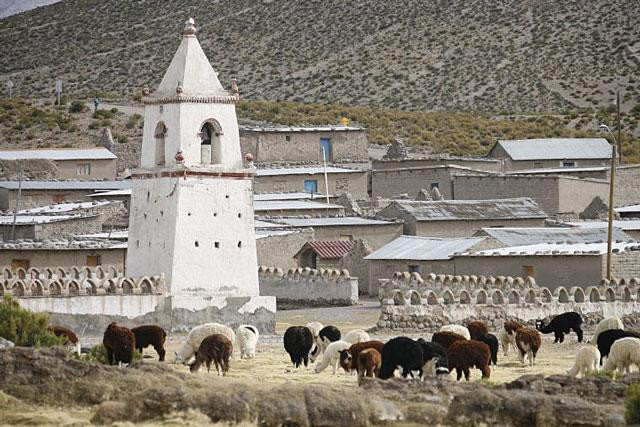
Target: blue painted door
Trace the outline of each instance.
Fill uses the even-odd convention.
[[[329,138],[321,138],[320,141],[320,146],[321,156],[324,152],[324,159],[328,162],[332,161],[331,160],[331,139]]]

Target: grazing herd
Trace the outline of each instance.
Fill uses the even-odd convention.
[[[498,354],[500,345],[506,357],[511,347],[516,350],[522,364],[534,365],[542,343],[541,334],[554,334],[554,343],[563,343],[565,335],[574,332],[579,343],[583,341],[582,318],[577,312],[567,312],[555,317],[547,324],[541,320],[536,321],[535,328],[529,328],[514,320],[507,320],[494,336],[483,321],[472,321],[465,325],[446,325],[433,334],[430,341],[420,338],[416,340],[405,336],[394,337],[386,342],[371,339],[368,333],[360,328],[343,334],[336,326],[325,326],[315,321],[303,326],[291,326],[285,332],[283,338],[284,347],[295,369],[315,362],[314,373],[320,373],[330,366],[334,376],[341,367],[345,372],[357,374],[358,378],[369,377],[388,379],[399,373],[403,377],[447,376],[455,370],[458,382],[464,376],[468,382],[471,369],[477,369],[484,378],[491,378],[491,365],[498,366]],[[209,372],[213,363],[219,375],[225,375],[229,370],[235,344],[242,359],[254,359],[260,331],[253,325],[240,325],[236,331],[219,323],[207,323],[193,328],[175,354],[175,363],[187,364],[191,372],[197,372],[204,364]],[[565,373],[570,376],[585,375],[589,372],[601,370],[628,373],[633,365],[640,369],[640,332],[624,330],[623,324],[619,318],[606,318],[599,323],[591,340],[577,351],[573,367]],[[134,349],[141,352],[147,347],[153,347],[162,363],[165,359],[166,330],[156,325],[145,325],[129,329],[113,322],[104,331],[103,342],[109,364],[128,364],[132,362]],[[80,344],[77,335],[69,329],[61,326],[55,326],[50,329],[55,335],[65,338],[65,345],[79,354]]]

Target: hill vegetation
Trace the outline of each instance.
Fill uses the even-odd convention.
[[[20,96],[51,95],[55,78],[63,79],[67,93],[77,96],[100,90],[131,98],[145,85],[156,87],[177,46],[185,18],[195,17],[202,46],[227,87],[230,79],[237,76],[242,94],[245,98],[315,103],[380,106],[391,109],[420,111],[429,110],[479,111],[510,114],[520,112],[561,112],[578,108],[607,108],[617,87],[622,90],[625,112],[639,104],[640,78],[637,71],[640,66],[640,2],[624,0],[440,0],[425,2],[417,0],[315,0],[297,1],[245,0],[172,0],[154,1],[132,0],[67,0],[0,21],[0,43],[3,47],[0,80],[12,79]]]
[[[478,156],[485,155],[497,139],[557,137],[579,137],[608,136],[596,133],[597,123],[615,124],[611,110],[591,111],[553,115],[547,114],[494,116],[479,114],[443,112],[411,112],[372,107],[243,100],[237,104],[239,121],[247,123],[272,123],[288,125],[314,125],[337,124],[345,117],[353,124],[366,126],[370,143],[387,145],[396,137],[402,137],[413,149],[428,152]],[[50,100],[34,99],[0,100],[0,148],[80,147],[97,144],[104,127],[111,127],[116,144],[141,143],[143,122],[141,106],[102,109],[95,113],[86,104],[86,99],[71,101],[60,107],[53,105]],[[626,131],[623,135],[623,153],[625,162],[640,162],[640,140]],[[637,128],[640,121],[640,108],[623,116],[625,128]]]

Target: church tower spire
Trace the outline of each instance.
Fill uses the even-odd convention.
[[[158,88],[154,92],[144,91],[145,113],[141,167],[132,174],[133,188],[127,261],[128,274],[133,276],[154,275],[164,272],[171,295],[258,296],[257,262],[252,199],[252,169],[243,167],[235,107],[238,96],[225,90],[199,44],[193,18],[185,23],[181,42]]]

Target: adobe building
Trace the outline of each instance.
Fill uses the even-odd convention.
[[[115,180],[117,176],[117,157],[110,151],[102,147],[94,148],[71,148],[49,149],[15,150],[0,150],[0,161],[17,161],[25,163],[35,160],[47,160],[52,162],[55,166],[55,178],[60,179],[91,180]]]
[[[321,165],[326,158],[326,163],[368,163],[368,138],[364,128],[353,126],[337,126],[327,125],[323,126],[292,127],[288,126],[240,126],[240,139],[242,155],[251,153],[255,162],[261,164],[268,164],[292,162],[313,162]]]
[[[614,206],[625,206],[640,203],[640,170],[640,165],[617,165],[616,171]],[[589,178],[603,182],[609,182],[610,178],[610,166],[585,167],[583,168],[573,167],[538,169],[517,171],[510,172],[510,174],[538,176],[566,176],[576,178]],[[589,187],[585,184],[585,188]]]
[[[443,274],[457,274],[453,260],[453,254],[463,252],[473,249],[483,242],[485,238],[442,238],[411,236],[403,235],[365,257],[364,260],[368,263],[369,271],[368,281],[369,285],[368,295],[378,295],[379,279],[387,279],[397,272],[416,272],[424,276],[430,273]]]
[[[550,216],[560,213],[567,213],[580,214],[598,197],[602,200],[608,200],[608,181],[593,178],[583,179],[561,175],[477,175],[466,174],[452,176],[455,199],[466,200],[489,200],[499,198],[512,198],[525,197],[533,199],[545,213]]]
[[[308,267],[314,269],[327,268],[336,269],[340,269],[340,260],[353,249],[354,242],[349,240],[315,240],[306,242],[294,256],[297,261],[298,266],[303,268]]]
[[[285,271],[297,268],[298,264],[294,256],[306,242],[314,240],[315,238],[314,230],[310,228],[299,228],[294,229],[280,226],[277,224],[266,223],[263,221],[256,220],[257,255],[258,265],[279,267]]]
[[[382,219],[396,218],[404,221],[403,233],[406,235],[432,237],[470,237],[480,229],[487,227],[537,227],[544,226],[544,222],[547,216],[534,201],[528,198],[515,198],[511,199],[471,200],[410,201],[406,200],[395,200],[377,214],[375,218]]]
[[[102,266],[106,268],[113,267],[119,272],[125,273],[126,249],[126,243],[102,239],[60,239],[50,240],[46,239],[35,241],[17,241],[0,243],[0,265],[8,266],[12,272],[17,272],[19,267],[27,271],[31,268],[43,269],[54,266],[67,268],[87,266],[91,267]]]
[[[499,159],[503,161],[504,167],[503,171],[549,168],[605,166],[610,162],[612,149],[606,138],[548,138],[546,139],[498,140],[494,145],[487,156],[488,158]]]
[[[532,245],[509,247],[479,251],[469,251],[453,255],[456,275],[533,277],[539,286],[547,287],[552,290],[560,286],[571,287],[577,284],[584,287],[599,285],[602,279],[606,278],[606,264],[607,242],[598,243],[544,243]],[[612,265],[612,276],[619,278],[638,277],[640,273],[640,245],[636,242],[615,241],[613,246]]]
[[[469,174],[476,175],[484,172],[453,164],[421,166],[408,166],[398,161],[387,161],[384,168],[376,170],[376,165],[380,165],[380,161],[373,161],[374,165],[371,171],[371,185],[372,197],[389,198],[397,198],[405,193],[410,199],[415,199],[422,190],[430,191],[436,187],[444,199],[456,199],[455,189],[453,184],[455,176]],[[394,164],[400,167],[393,168],[387,167]],[[407,163],[414,163],[411,159]]]
[[[25,209],[67,202],[85,201],[89,202],[94,200],[91,196],[99,191],[122,190],[131,188],[131,181],[127,180],[117,181],[88,181],[71,180],[67,181],[14,181],[0,181],[0,211],[13,211],[18,204],[18,193],[21,193],[19,209]]]
[[[261,168],[256,170],[255,185],[255,192],[260,193],[289,192],[305,192],[319,195],[349,193],[356,199],[368,198],[368,179],[366,170],[335,167],[326,167],[328,186],[328,191],[325,185],[325,168],[320,166],[309,166],[307,167],[273,168]]]

